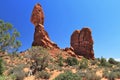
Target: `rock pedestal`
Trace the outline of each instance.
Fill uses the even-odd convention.
[[[53,43],[50,39],[48,33],[45,31],[44,26],[44,14],[42,8],[40,4],[36,4],[34,7],[33,11],[32,12],[31,21],[34,25],[35,27],[34,38],[34,42],[33,40],[32,46],[41,46],[47,48],[47,47],[52,48],[60,48],[56,45],[58,44]]]

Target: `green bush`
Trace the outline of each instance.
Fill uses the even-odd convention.
[[[31,60],[34,60],[34,63],[30,66],[34,66],[36,70],[42,71],[43,70],[47,67],[49,62],[50,62],[50,56],[48,52],[46,51],[48,50],[42,47],[38,46],[37,47],[33,47],[27,51],[29,52],[31,56],[29,56]]]
[[[115,80],[116,77],[117,79],[117,73],[115,72],[110,72],[108,79],[111,80]]]
[[[84,69],[88,68],[88,60],[85,58],[83,58],[80,62],[80,69]]]
[[[11,52],[16,52],[21,45],[21,42],[18,40],[17,39],[19,36],[19,32],[15,29],[13,28],[12,24],[8,23],[3,22],[5,21],[0,20],[0,52],[8,52],[13,53]]]
[[[74,57],[68,57],[66,61],[67,64],[71,66],[76,65],[78,64],[78,60]]]
[[[96,73],[92,71],[87,71],[85,75],[86,80],[101,80],[101,77],[96,75]]]
[[[63,61],[64,61],[62,57],[63,56],[59,56],[58,60],[58,64],[59,66],[63,66]]]
[[[7,77],[5,76],[0,76],[0,80],[7,80]]]
[[[0,75],[2,75],[4,70],[3,60],[0,58]]]
[[[100,62],[102,60],[100,58],[96,58],[96,60]]]
[[[119,69],[113,69],[112,71],[108,72],[108,70],[103,71],[103,77],[108,78],[110,80],[115,80],[115,78],[120,78],[120,73]]]
[[[100,66],[108,67],[112,67],[112,63],[111,65],[109,62],[108,63],[106,59],[102,57],[100,61]]]
[[[38,78],[45,79],[49,79],[50,78],[50,74],[48,72],[44,71],[41,71],[37,73],[36,77]]]
[[[16,80],[16,77],[13,75],[6,76],[2,75],[1,77],[0,75],[0,80]]]
[[[82,80],[80,76],[75,73],[73,73],[69,71],[62,73],[53,80]]]
[[[86,73],[83,71],[79,70],[78,72],[77,70],[77,74],[82,77],[85,77]]]
[[[117,78],[120,78],[120,68],[116,69],[113,69],[112,72],[114,72],[116,74]]]
[[[119,78],[120,80],[120,72],[117,72],[117,78]]]
[[[100,65],[103,66],[105,66],[107,61],[106,60],[106,59],[102,57],[100,61]]]
[[[118,62],[117,67],[120,67],[120,62]]]
[[[107,78],[109,77],[109,73],[108,70],[104,70],[106,71],[103,71],[102,77]]]
[[[119,63],[112,58],[109,58],[108,62],[112,64],[117,64]]]
[[[94,60],[90,60],[91,65],[93,65],[97,64],[97,60],[96,59]]]
[[[11,74],[15,76],[17,80],[23,80],[26,75],[24,71],[23,70],[24,66],[20,64],[21,65],[19,65],[15,67],[9,71],[9,75],[11,75]]]

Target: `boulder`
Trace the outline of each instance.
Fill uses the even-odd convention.
[[[34,7],[34,8],[32,12],[31,19],[32,24],[33,23],[35,27],[40,24],[43,25],[44,25],[44,15],[42,7],[38,2]]]

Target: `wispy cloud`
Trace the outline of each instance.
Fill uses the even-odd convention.
[[[116,61],[120,61],[120,58],[115,58]]]

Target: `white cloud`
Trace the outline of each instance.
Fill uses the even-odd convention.
[[[120,61],[120,58],[115,58],[116,61]]]

